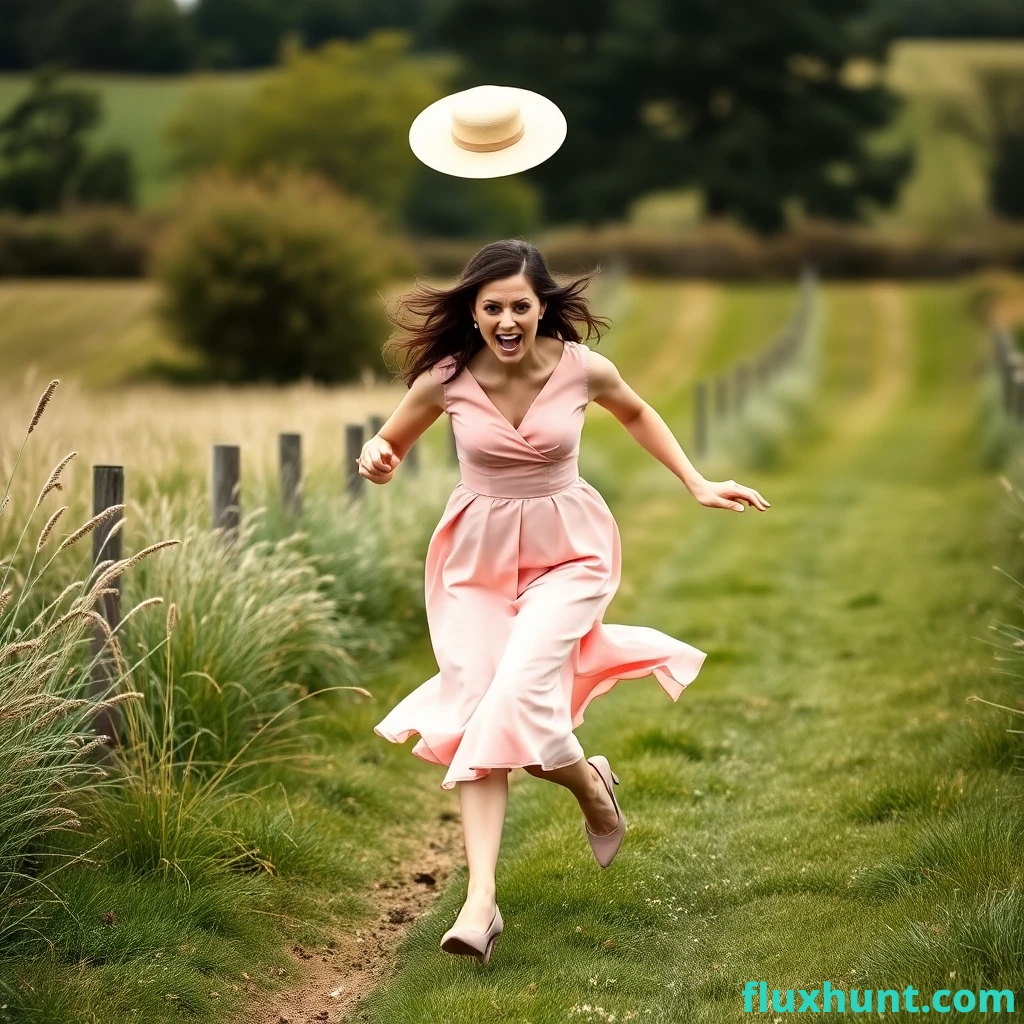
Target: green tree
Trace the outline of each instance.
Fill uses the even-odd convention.
[[[54,0],[45,4],[14,0],[0,0],[0,23],[4,26],[0,48],[0,67],[36,67],[53,61],[80,69],[162,72],[185,70],[194,63],[194,42],[188,17],[173,0]]]
[[[234,128],[225,139],[224,161],[237,172],[252,172],[269,164],[320,174],[346,192],[368,201],[392,221],[396,220],[417,163],[408,146],[408,127],[418,111],[443,93],[439,80],[407,56],[409,37],[403,33],[380,32],[359,43],[333,42],[312,53],[294,46],[287,48],[282,68],[267,78],[254,92]]]
[[[439,19],[438,34],[466,61],[461,87],[493,81],[543,92],[561,106],[569,121],[569,133],[559,153],[526,174],[542,187],[548,219],[597,222],[623,214],[634,197],[663,188],[700,187],[711,215],[731,215],[765,233],[784,227],[787,208],[795,203],[807,214],[853,220],[863,214],[866,202],[891,204],[912,164],[910,152],[881,155],[868,147],[867,136],[888,123],[897,110],[897,99],[880,84],[850,85],[843,75],[851,59],[884,60],[887,41],[871,20],[872,0],[547,0],[453,0]]]
[[[90,153],[83,138],[101,119],[101,107],[98,93],[86,90],[61,86],[57,69],[48,67],[36,74],[31,91],[15,104],[0,121],[0,207],[24,213],[34,213],[57,210],[73,201],[99,201],[131,206],[134,201],[134,174],[130,154],[121,147],[111,146]]]
[[[411,231],[429,236],[482,238],[509,237],[532,232],[540,225],[540,202],[537,190],[519,175],[487,179],[463,179],[444,174],[421,165],[417,168],[402,211],[402,223]]]
[[[878,14],[892,24],[897,34],[902,37],[944,38],[980,38],[1019,37],[1024,34],[1024,7],[1019,0],[875,0]]]

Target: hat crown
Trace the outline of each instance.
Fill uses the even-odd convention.
[[[523,134],[525,126],[519,101],[513,92],[500,86],[482,85],[463,91],[453,101],[451,107],[451,133],[455,143],[466,150],[489,151],[505,148],[517,141]]]

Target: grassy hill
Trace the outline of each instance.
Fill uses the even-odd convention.
[[[905,41],[893,46],[888,74],[890,84],[910,101],[898,124],[886,134],[886,139],[910,139],[918,150],[918,165],[897,208],[878,217],[885,225],[955,229],[985,220],[986,212],[983,168],[985,155],[942,129],[936,118],[938,105],[949,96],[972,94],[971,73],[977,67],[998,63],[1024,69],[1024,43]],[[249,91],[264,72],[247,72],[169,77],[150,77],[84,74],[72,76],[73,80],[102,91],[107,118],[97,138],[127,143],[135,155],[140,176],[140,201],[147,206],[161,202],[175,181],[167,166],[168,152],[161,132],[187,89],[200,82],[229,90]],[[655,224],[685,223],[695,215],[691,197],[659,196],[637,205],[636,218]],[[25,75],[0,75],[0,114],[28,87]]]

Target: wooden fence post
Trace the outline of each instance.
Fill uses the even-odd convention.
[[[346,428],[346,442],[345,446],[346,458],[346,471],[345,476],[347,488],[347,492],[352,499],[357,499],[363,494],[365,479],[359,474],[358,465],[364,443],[364,425],[360,423],[347,423]]]
[[[227,539],[232,540],[236,538],[240,522],[240,447],[234,445],[214,444],[213,449],[212,472],[212,522],[214,530],[223,529]]]
[[[747,366],[745,361],[741,360],[736,365],[734,373],[734,412],[738,414],[742,411],[746,398],[747,370]]]
[[[1004,408],[1007,414],[1013,414],[1015,407],[1014,378],[1014,370],[1024,365],[1024,357],[1017,348],[1007,329],[1000,328],[995,331],[995,345],[997,353],[997,365],[1000,369]]]
[[[93,470],[93,516],[98,515],[108,508],[124,504],[124,470],[122,466],[110,465],[94,465]],[[118,676],[115,658],[109,647],[104,650],[106,639],[104,631],[97,624],[94,628],[91,646],[93,663],[91,673],[91,689],[95,697],[107,696]],[[122,558],[123,533],[120,528],[110,537],[110,532],[117,524],[118,520],[108,520],[93,531],[93,566],[109,559],[116,561]],[[121,577],[117,576],[106,587],[114,592],[100,595],[98,612],[112,630],[120,622]],[[120,709],[116,707],[100,711],[93,721],[98,734],[108,736],[112,744],[118,743],[122,734]]]
[[[1014,402],[1012,415],[1018,423],[1024,420],[1024,367],[1016,366],[1013,371],[1014,398]]]
[[[301,518],[303,502],[302,487],[302,464],[301,435],[297,433],[280,433],[279,438],[279,463],[280,481],[283,504],[286,514],[295,519]]]
[[[715,411],[716,419],[722,419],[728,414],[728,383],[727,374],[723,372],[715,378]]]
[[[695,383],[694,402],[694,442],[696,455],[704,455],[707,449],[708,420],[708,403],[707,396],[708,388],[705,381],[700,380]]]
[[[403,464],[407,471],[412,475],[419,475],[420,470],[418,440],[411,445],[404,458]]]

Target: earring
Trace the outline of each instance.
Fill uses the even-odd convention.
[[[478,329],[478,325],[477,321],[474,320],[473,322],[475,330],[476,329]]]

